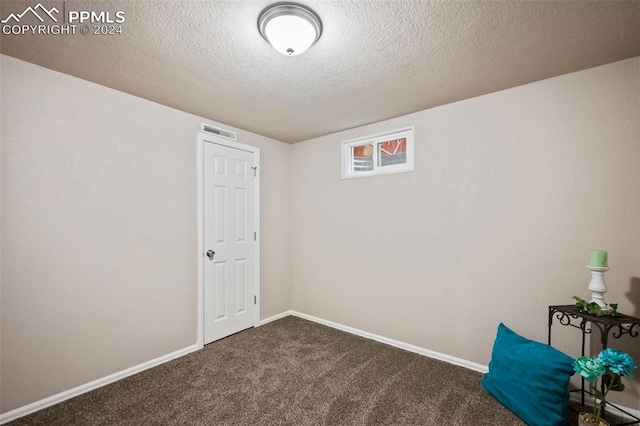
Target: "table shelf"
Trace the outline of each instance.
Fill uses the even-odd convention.
[[[581,356],[585,356],[586,336],[592,334],[594,327],[601,332],[601,338],[600,343],[602,349],[608,348],[609,336],[615,339],[619,339],[623,336],[628,335],[633,338],[640,336],[640,318],[622,314],[614,317],[610,316],[598,316],[585,313],[578,311],[574,305],[557,305],[555,306],[549,306],[548,329],[548,343],[551,347],[552,328],[554,319],[557,319],[559,324],[563,326],[569,326],[581,330],[582,339],[581,342]],[[640,419],[615,405],[608,402],[606,403],[635,420],[625,423],[616,424],[616,426],[640,425]],[[593,395],[585,388],[585,381],[583,377],[581,380],[581,388],[571,392],[580,392],[581,396],[581,405],[585,406],[585,394]]]

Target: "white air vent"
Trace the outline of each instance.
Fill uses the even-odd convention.
[[[207,133],[214,134],[221,137],[235,141],[236,139],[236,133],[209,125],[203,123],[202,126],[202,131]]]

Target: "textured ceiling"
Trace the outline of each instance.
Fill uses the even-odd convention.
[[[495,91],[640,55],[640,1],[543,1],[299,0],[319,13],[324,27],[321,39],[304,54],[288,58],[274,51],[257,31],[257,16],[273,0],[172,1],[162,0],[110,1],[40,0],[44,6],[68,10],[126,12],[122,35],[2,35],[0,49],[2,53],[185,111],[291,143]],[[2,19],[39,1],[1,1],[0,10]],[[23,22],[39,23],[26,15]]]

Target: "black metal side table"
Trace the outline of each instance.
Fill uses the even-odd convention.
[[[561,326],[569,326],[582,330],[581,356],[585,356],[586,335],[591,334],[595,326],[601,333],[601,348],[604,349],[608,347],[609,334],[616,340],[624,335],[628,335],[635,338],[640,335],[640,318],[622,314],[616,317],[602,317],[580,312],[576,309],[574,305],[558,305],[556,306],[549,306],[548,329],[548,343],[551,347],[551,336],[553,321],[555,317]],[[606,403],[636,420],[618,425],[619,426],[640,425],[640,419],[615,405],[608,402]],[[585,381],[582,377],[581,384],[581,388],[573,391],[581,393],[581,405],[584,406],[585,400],[585,393],[589,393],[585,388]]]

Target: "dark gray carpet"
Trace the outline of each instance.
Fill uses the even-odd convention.
[[[204,349],[14,421],[10,425],[335,425],[521,425],[525,424],[484,391],[480,384],[481,374],[294,317],[288,317],[258,328],[245,331],[209,345]]]

